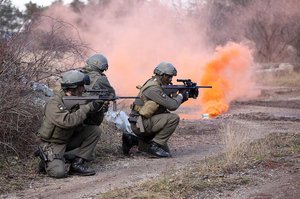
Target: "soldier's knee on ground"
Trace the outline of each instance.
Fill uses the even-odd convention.
[[[63,160],[58,159],[54,159],[53,161],[47,163],[46,170],[47,174],[51,177],[56,178],[63,178],[67,176],[65,164]]]

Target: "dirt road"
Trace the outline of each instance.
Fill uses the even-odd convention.
[[[183,168],[206,157],[220,153],[225,149],[224,139],[224,131],[229,126],[233,129],[241,136],[240,140],[245,141],[261,138],[271,133],[282,133],[289,132],[300,133],[300,88],[263,88],[262,95],[255,100],[241,101],[236,102],[231,105],[229,112],[215,119],[201,120],[185,120],[181,121],[179,127],[170,141],[170,147],[173,153],[173,157],[166,159],[153,159],[140,154],[136,154],[130,158],[121,156],[105,164],[100,162],[94,166],[98,172],[95,176],[85,177],[72,176],[64,179],[52,179],[48,177],[39,178],[38,180],[34,179],[30,182],[27,189],[13,193],[0,196],[0,198],[89,198],[97,198],[103,193],[118,188],[122,188],[135,185],[142,182],[161,176],[169,172],[173,172],[180,168]],[[228,198],[241,198],[241,194],[246,198],[275,198],[272,191],[274,189],[279,190],[282,182],[287,184],[297,176],[299,182],[299,170],[291,176],[285,175],[285,181],[266,182],[262,188],[254,187],[250,189],[241,189],[231,193],[227,193]],[[282,187],[282,193],[286,193],[288,186]],[[212,194],[206,198],[219,198]],[[299,184],[295,187],[299,189]],[[293,196],[297,196],[296,192]]]

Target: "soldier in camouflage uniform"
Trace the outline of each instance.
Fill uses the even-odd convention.
[[[139,98],[135,100],[132,106],[132,110],[129,116],[129,120],[133,131],[139,138],[137,143],[146,143],[146,148],[142,149],[150,154],[159,157],[170,157],[171,155],[167,142],[172,134],[175,130],[178,124],[180,119],[178,115],[170,112],[175,110],[184,102],[188,100],[188,92],[182,91],[179,93],[172,96],[165,93],[161,86],[171,84],[173,76],[177,76],[177,72],[174,66],[170,63],[162,62],[154,69],[154,76],[145,82],[143,86],[140,87]],[[130,149],[136,142],[135,138],[129,135],[123,135],[123,152],[124,154],[128,153]]]
[[[108,68],[108,62],[106,57],[101,54],[95,54],[87,59],[86,64],[86,66],[80,71],[82,72],[90,77],[91,81],[91,84],[85,87],[89,90],[103,90],[107,96],[108,97],[115,97],[115,91],[114,89],[110,84],[107,77],[104,73]],[[93,125],[97,125],[99,126],[102,122],[104,118],[104,113],[108,110],[109,102],[105,102],[102,107],[98,112],[92,113],[88,113],[88,117],[87,118],[84,122],[86,124]],[[92,92],[94,93],[87,93],[89,94],[94,95],[100,94],[96,92]]]
[[[85,162],[93,159],[94,150],[100,137],[100,131],[98,126],[94,125],[86,125],[82,123],[86,118],[88,113],[98,111],[100,108],[102,102],[93,101],[85,105],[78,106],[71,111],[66,108],[62,100],[63,96],[81,96],[84,90],[84,86],[90,83],[89,77],[78,71],[74,70],[65,73],[63,76],[61,85],[62,89],[56,95],[49,99],[45,107],[44,114],[44,118],[41,126],[37,133],[42,142],[41,147],[48,160],[39,166],[42,165],[49,176],[56,178],[61,178],[66,177],[68,173],[65,162],[65,157],[66,153],[73,150],[76,151],[73,158],[70,165],[69,174],[82,175],[86,176],[95,174],[95,171],[87,166]]]

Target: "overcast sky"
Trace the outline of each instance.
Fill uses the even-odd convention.
[[[25,9],[25,4],[30,2],[30,1],[39,5],[40,6],[47,6],[51,4],[51,3],[55,1],[56,0],[11,0],[12,3],[18,8],[22,11],[26,10]],[[63,0],[64,4],[68,4],[72,2],[74,0]],[[162,0],[162,2],[169,2],[169,0]],[[86,0],[82,0],[80,1],[87,2],[87,0]],[[187,1],[182,1],[182,3],[184,3]],[[205,2],[205,0],[202,1]]]
[[[55,1],[56,0],[11,0],[11,1],[15,6],[21,10],[24,10],[25,8],[25,4],[30,2],[30,1],[37,4],[41,6],[47,6],[51,4],[51,3]],[[63,0],[65,4],[67,4],[73,1],[71,0]]]

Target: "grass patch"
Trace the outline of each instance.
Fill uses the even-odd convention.
[[[271,134],[265,138],[249,143],[243,136],[239,137],[228,127],[225,128],[227,139],[227,145],[225,153],[214,157],[210,157],[203,160],[196,164],[191,165],[180,171],[175,171],[171,174],[166,174],[162,177],[136,186],[123,189],[119,189],[108,192],[102,195],[101,198],[176,198],[185,198],[207,190],[216,190],[221,192],[225,190],[234,190],[242,185],[255,184],[254,179],[244,171],[255,168],[266,169],[275,169],[280,167],[293,166],[293,160],[282,158],[299,154],[300,150],[300,138],[299,134]]]
[[[1,188],[0,190],[0,194],[3,194],[17,190],[23,189],[29,187],[30,187],[31,182],[38,179],[42,177],[42,175],[37,174],[37,166],[38,162],[37,159],[32,159],[32,158],[26,161],[24,160],[18,159],[17,156],[7,156],[5,157],[0,157],[1,160],[0,165],[0,176],[1,174],[0,183]]]
[[[273,75],[268,75],[261,78],[258,81],[260,84],[270,86],[278,86],[295,87],[299,87],[300,85],[300,73],[298,72],[293,72],[289,73],[285,73],[281,75],[277,76]]]

